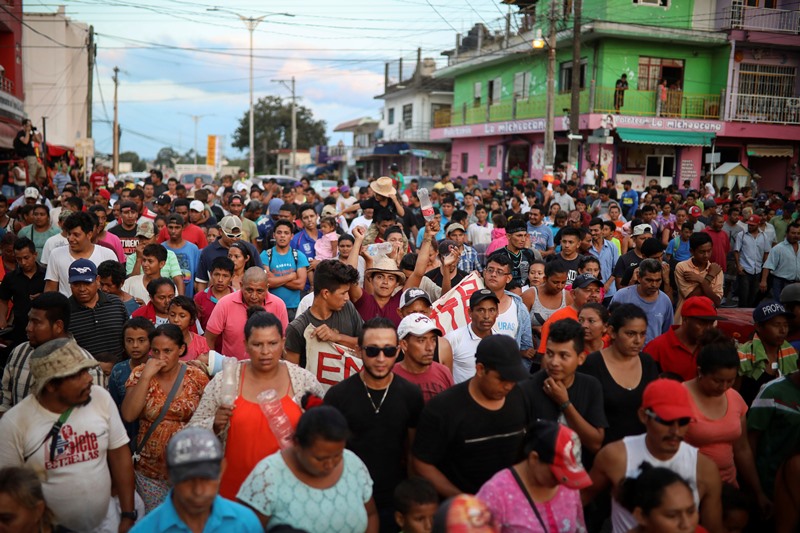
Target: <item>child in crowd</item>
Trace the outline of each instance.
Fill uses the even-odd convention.
[[[167,250],[159,244],[150,244],[145,246],[142,252],[141,266],[142,274],[130,276],[125,282],[122,287],[122,291],[131,294],[140,305],[145,305],[150,302],[150,296],[147,290],[147,286],[151,281],[160,277],[161,270],[167,262]]]
[[[197,360],[207,365],[208,361],[209,347],[204,336],[198,334],[191,331],[190,328],[194,325],[197,318],[197,307],[194,301],[184,295],[179,295],[172,299],[169,304],[168,311],[169,322],[179,327],[183,333],[187,348],[185,355],[179,359],[183,361],[192,361]]]
[[[431,531],[434,516],[438,508],[438,495],[432,484],[424,478],[416,477],[401,481],[394,490],[395,520],[404,533],[427,533]]]
[[[232,292],[231,282],[235,268],[232,260],[227,257],[217,257],[212,261],[209,287],[204,290],[197,293],[194,297],[194,301],[197,305],[198,317],[200,325],[204,330],[217,301]]]
[[[315,260],[321,260],[332,259],[336,257],[338,253],[338,240],[339,236],[336,232],[336,223],[333,217],[327,216],[320,219],[320,228],[321,236],[315,243]]]

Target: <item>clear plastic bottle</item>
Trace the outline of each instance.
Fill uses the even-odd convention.
[[[222,379],[222,385],[221,398],[223,405],[233,405],[238,395],[238,385],[236,375],[237,367],[239,363],[237,359],[232,357],[224,357],[222,363],[223,372]]]
[[[256,399],[263,413],[267,419],[269,426],[281,449],[287,449],[293,445],[292,439],[294,431],[288,418],[281,404],[281,399],[278,394],[274,389],[268,389],[259,393]]]
[[[432,204],[429,197],[429,193],[427,189],[421,188],[417,190],[417,195],[420,201],[420,206],[422,213],[423,217],[426,222],[432,220],[435,215]]]
[[[377,243],[367,246],[367,254],[372,257],[375,257],[381,255],[387,255],[392,252],[393,248],[392,243],[384,242],[386,243]]]

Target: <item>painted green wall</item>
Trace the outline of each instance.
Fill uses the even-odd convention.
[[[691,29],[694,4],[694,0],[669,0],[669,6],[665,8],[651,5],[634,4],[632,0],[589,0],[583,3],[582,18],[586,20],[601,20],[625,23],[651,25],[663,27]]]

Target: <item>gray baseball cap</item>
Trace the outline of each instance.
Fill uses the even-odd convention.
[[[192,479],[219,479],[221,472],[221,462],[223,458],[222,446],[218,438],[208,429],[196,427],[190,427],[176,433],[168,443],[166,460],[171,482],[175,484]]]
[[[793,283],[785,286],[782,290],[780,294],[780,300],[782,304],[800,303],[800,283]]]

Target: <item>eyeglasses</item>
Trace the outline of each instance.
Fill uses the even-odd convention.
[[[672,420],[665,420],[660,417],[651,410],[646,410],[645,413],[649,418],[662,425],[667,426],[673,426],[676,422],[679,427],[684,427],[690,424],[692,418],[686,417],[680,418]]]
[[[387,358],[391,358],[396,356],[398,351],[398,346],[386,346],[380,347],[372,346],[368,346],[363,348],[364,353],[367,357],[372,358],[378,357],[382,351]]]
[[[490,275],[505,276],[510,274],[511,273],[504,270],[503,270],[492,268],[486,268],[485,267],[484,272]]]

